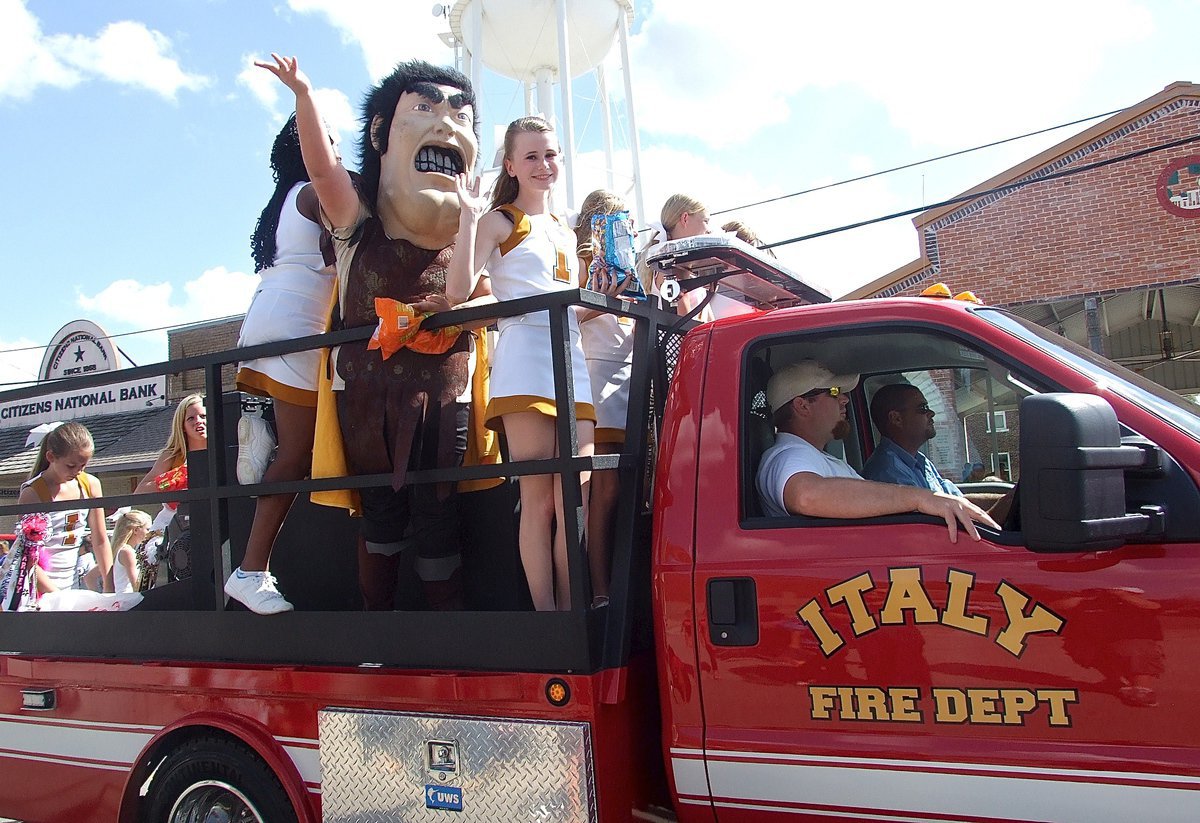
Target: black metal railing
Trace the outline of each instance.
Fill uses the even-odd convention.
[[[653,448],[668,380],[684,332],[675,313],[579,289],[446,312],[425,320],[428,330],[538,312],[548,312],[558,415],[556,427],[559,457],[542,460],[410,471],[405,482],[416,484],[555,473],[562,478],[572,611],[561,613],[297,613],[268,617],[226,611],[221,583],[232,570],[228,505],[232,499],[263,495],[386,486],[392,482],[391,473],[243,485],[230,481],[226,452],[221,368],[229,363],[366,340],[374,329],[364,327],[190,357],[158,364],[40,384],[0,393],[0,403],[39,397],[53,391],[82,389],[195,370],[204,372],[209,441],[203,461],[190,460],[188,490],[146,494],[105,495],[94,502],[108,508],[176,501],[190,504],[193,576],[148,595],[150,609],[101,616],[54,613],[0,615],[0,652],[171,659],[217,659],[259,662],[351,664],[369,662],[402,667],[444,667],[479,669],[591,670],[623,664],[634,644],[632,625],[649,611],[649,513],[644,503],[652,476]],[[625,442],[620,454],[578,458],[569,313],[574,305],[635,319],[633,364]],[[579,473],[606,469],[620,472],[621,499],[614,532],[609,606],[592,612]],[[78,508],[78,500],[74,502],[0,505],[0,515]],[[397,641],[408,632],[430,641],[419,647]],[[532,636],[540,642],[514,649],[512,639]]]

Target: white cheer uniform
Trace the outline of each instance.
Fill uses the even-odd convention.
[[[527,215],[510,204],[501,207],[514,221],[513,232],[493,253],[486,266],[493,294],[502,301],[577,288],[578,278],[574,236],[553,214]],[[548,312],[534,312],[526,315],[498,319],[499,337],[492,359],[490,386],[491,397],[485,417],[488,427],[499,431],[502,427],[501,416],[532,410],[552,416],[557,415]],[[590,381],[575,311],[568,312],[572,356],[571,360],[577,420],[595,420]]]
[[[46,574],[55,587],[61,590],[73,588],[75,581],[75,571],[82,539],[90,533],[88,518],[91,506],[81,508],[45,513],[49,519],[49,528],[41,551],[49,556],[49,564],[43,564]],[[41,501],[51,503],[49,490],[40,473],[34,478],[22,484],[21,489],[31,485]],[[77,477],[81,502],[92,496],[91,491],[96,478],[81,472]]]
[[[624,439],[629,395],[629,385],[632,369],[635,320],[606,312],[580,323],[582,343],[590,380],[592,397],[597,417],[595,437],[597,443],[623,443]],[[582,276],[586,282],[587,278],[585,271]]]
[[[242,347],[318,334],[325,332],[335,279],[333,267],[325,266],[319,244],[322,227],[299,213],[296,203],[299,192],[307,183],[299,182],[289,191],[282,206],[276,233],[276,252],[274,264],[260,272],[261,281],[245,317],[237,345]],[[262,396],[270,396],[291,404],[315,407],[319,349],[241,362],[237,378],[238,390]]]

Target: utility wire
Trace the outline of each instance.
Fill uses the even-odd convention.
[[[101,339],[114,340],[119,338],[184,327],[194,323],[178,323],[108,335],[96,338]],[[9,354],[46,349],[49,345],[37,345],[21,348],[0,350],[0,354]],[[243,314],[235,314],[226,316],[196,321],[198,323],[212,323],[230,320],[243,316]]]
[[[1199,134],[1077,167],[1020,181],[1010,184],[964,195],[845,225],[762,245],[763,250],[822,237],[946,206],[973,201],[994,194],[1011,192],[1032,184],[1047,182],[1134,159],[1161,151],[1193,143],[1200,142]]]
[[[180,328],[194,324],[186,323],[180,323],[108,335],[96,339],[114,340],[118,338]],[[12,349],[0,350],[0,356],[31,351],[40,351],[49,348],[48,344]],[[36,374],[27,380],[7,381],[0,381],[0,387],[13,386],[26,386],[33,382],[44,382]],[[215,323],[232,320],[244,316],[241,314],[220,317],[197,321],[203,323]],[[136,367],[137,363],[119,346],[116,346],[117,351]]]
[[[1075,169],[1029,180],[1019,183],[919,207],[761,246],[767,249],[838,233],[956,203],[974,200],[992,193],[1014,190],[1028,184],[1050,180],[1173,147],[1200,140],[1199,136],[1144,150]],[[1118,109],[965,149],[934,157],[847,179],[709,213],[714,216],[767,204],[856,182],[966,154],[1117,114],[1125,109]],[[172,324],[110,335],[100,339],[110,339],[178,328],[188,324]],[[14,349],[0,350],[0,355],[47,349],[46,344]],[[220,322],[241,316],[234,314],[200,322]],[[25,385],[28,381],[0,382],[0,386]]]
[[[776,202],[794,197],[829,189],[928,164],[1016,141],[1113,115],[1125,110],[1118,109],[1019,135],[934,157],[806,189],[709,213],[714,216]]]

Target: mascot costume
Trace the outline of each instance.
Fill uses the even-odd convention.
[[[474,168],[478,144],[474,94],[469,81],[460,71],[419,61],[403,63],[371,90],[364,101],[360,143],[362,175],[353,179],[334,155],[311,97],[312,87],[294,59],[272,55],[275,65],[260,63],[296,93],[297,124],[306,165],[322,202],[322,218],[334,241],[338,280],[331,328],[375,327],[375,339],[339,345],[330,351],[323,366],[312,477],[388,473],[393,481],[390,487],[362,489],[359,495],[313,494],[314,501],[357,509],[363,516],[359,556],[359,583],[368,609],[394,609],[402,552],[412,547],[428,605],[435,608],[457,607],[460,558],[459,515],[450,484],[406,484],[407,471],[452,467],[463,461],[490,462],[498,458],[493,444],[482,446],[471,436],[468,405],[471,334],[454,331],[396,338],[396,324],[420,319],[413,309],[445,309],[446,272],[460,218],[454,176]]]

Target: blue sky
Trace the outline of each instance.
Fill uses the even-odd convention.
[[[272,187],[267,158],[272,137],[292,107],[285,88],[249,63],[273,50],[297,55],[315,84],[326,119],[352,144],[358,103],[368,86],[398,60],[419,57],[449,64],[454,57],[436,34],[449,28],[425,0],[104,0],[0,0],[0,124],[6,139],[0,218],[8,252],[4,320],[0,328],[0,382],[28,380],[41,360],[41,347],[62,324],[84,316],[116,335],[243,312],[256,283],[247,240]],[[999,5],[931,0],[921,4],[764,0],[751,4],[695,0],[637,1],[631,41],[631,73],[641,145],[645,201],[652,218],[667,195],[684,190],[721,210],[1132,105],[1174,81],[1196,79],[1200,5],[1190,0],[1015,0]],[[738,213],[770,242],[939,200],[970,187],[1084,128],[1080,127]],[[784,262],[840,295],[917,257],[917,239],[909,220],[780,249]],[[582,141],[576,168],[580,193],[603,183],[594,82],[579,79],[574,115]],[[518,85],[487,71],[481,95],[484,158],[494,156],[492,126],[524,113]],[[117,342],[140,365],[166,358],[165,332],[123,335]],[[553,0],[484,0],[489,3],[553,7]],[[618,135],[618,166],[627,165],[628,142]],[[614,52],[609,84],[621,88]]]

